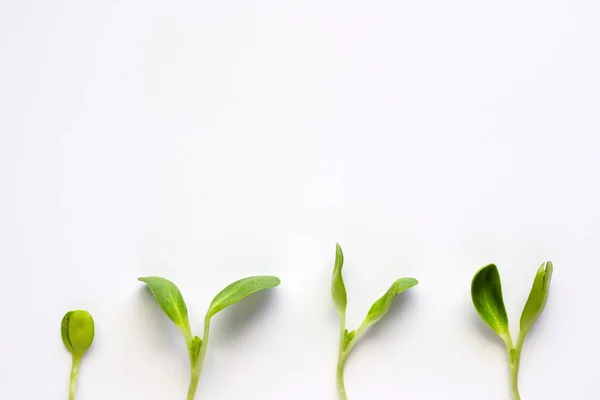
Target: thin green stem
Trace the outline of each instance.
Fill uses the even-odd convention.
[[[337,384],[339,396],[340,400],[347,400],[347,397],[344,382],[344,364],[341,360],[338,362],[337,369]]]
[[[191,366],[191,374],[189,387],[188,389],[187,400],[194,400],[202,369],[205,357],[208,344],[209,337],[210,323],[210,317],[206,316],[204,323],[204,328],[203,339],[197,361],[194,365],[192,361],[192,357],[190,354]]]
[[[81,358],[81,356],[79,356],[73,355],[72,360],[72,366],[70,376],[70,381],[69,400],[75,400],[76,385],[78,376],[78,371]]]
[[[189,323],[190,322],[186,320],[184,323],[183,327],[179,327],[182,332],[186,345],[189,349],[191,348],[192,338],[192,334],[191,329]]]
[[[345,317],[340,317],[341,326],[340,349],[338,362],[337,369],[337,382],[339,395],[341,400],[347,400],[347,396],[345,388],[344,379],[344,370],[345,364],[350,353],[352,349],[357,342],[364,333],[364,332],[368,326],[364,323],[357,329],[353,338],[344,349],[345,329]]]
[[[347,358],[347,353],[345,353],[344,349],[345,333],[346,329],[345,327],[346,323],[345,319],[345,315],[340,315],[340,336],[339,351],[337,369],[337,385],[339,396],[341,400],[347,400],[344,379],[344,368],[345,362]]]
[[[518,382],[518,378],[520,362],[521,353],[523,345],[524,339],[524,335],[519,335],[516,344],[514,348],[509,349],[510,371],[510,383],[513,400],[519,400],[521,399],[519,391]]]
[[[199,380],[200,376],[200,375],[199,371],[198,371],[193,368],[192,367],[190,382],[188,390],[187,399],[188,400],[194,400]]]

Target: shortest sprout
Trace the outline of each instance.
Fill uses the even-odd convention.
[[[70,378],[70,389],[69,400],[75,400],[75,391],[80,361],[83,355],[91,346],[94,338],[95,328],[93,319],[90,313],[84,310],[68,311],[63,318],[61,325],[61,332],[63,343],[72,355],[72,368]]]
[[[62,339],[66,347],[74,356],[77,355],[82,356],[89,348],[93,342],[94,334],[94,322],[90,313],[84,310],[69,311],[64,317],[61,326]]]

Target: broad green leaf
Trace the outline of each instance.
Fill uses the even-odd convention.
[[[471,295],[474,306],[481,318],[502,338],[506,341],[510,336],[508,325],[508,319],[503,299],[500,276],[496,265],[490,264],[480,269],[475,275],[472,281],[471,288]]]
[[[548,298],[553,270],[553,266],[551,262],[547,262],[540,266],[536,274],[530,294],[523,310],[520,322],[521,335],[526,335],[543,311],[545,307]]]
[[[165,313],[181,330],[189,347],[191,339],[191,332],[188,317],[187,308],[181,293],[174,283],[164,278],[158,277],[139,277],[139,281],[146,283],[157,302]]]
[[[87,351],[92,344],[94,337],[95,330],[93,318],[87,311],[81,310],[67,312],[61,321],[61,333],[63,342],[69,351],[76,356],[81,356]]]
[[[192,337],[192,342],[190,352],[191,364],[192,368],[195,366],[198,360],[200,349],[202,345],[202,340],[197,336]]]
[[[334,304],[337,310],[340,315],[345,315],[346,308],[347,304],[347,295],[345,285],[342,276],[342,270],[344,259],[342,250],[339,244],[336,244],[336,254],[333,273],[332,278],[331,291]]]
[[[370,309],[365,319],[365,324],[369,326],[377,322],[387,313],[391,306],[393,300],[395,296],[400,294],[406,290],[417,285],[418,281],[413,278],[402,278],[395,281],[384,295],[375,302]]]
[[[210,318],[222,310],[230,306],[248,296],[256,292],[278,286],[280,283],[280,279],[273,276],[254,276],[241,279],[232,283],[219,292],[212,301],[207,312],[207,318]]]

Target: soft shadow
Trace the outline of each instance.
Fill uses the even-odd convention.
[[[174,352],[180,351],[183,344],[183,338],[179,329],[168,317],[163,311],[147,286],[139,287],[141,301],[138,308],[138,313],[142,321],[145,322],[146,335],[156,342],[159,346],[163,346]]]
[[[215,330],[218,336],[223,337],[231,337],[237,335],[250,324],[250,321],[254,322],[259,320],[263,315],[268,313],[271,307],[272,299],[276,294],[276,290],[262,290],[251,295],[222,311],[217,315],[221,314],[218,320],[218,325]],[[213,330],[211,325],[211,331]]]
[[[362,340],[370,340],[384,334],[387,331],[397,329],[407,323],[408,319],[404,316],[409,310],[414,308],[416,303],[416,299],[412,291],[406,291],[393,300],[390,308],[385,316],[367,330],[364,335]],[[356,344],[359,346],[360,341]]]
[[[472,326],[474,330],[478,332],[478,336],[479,335],[486,338],[486,340],[503,349],[505,349],[505,344],[503,340],[482,320],[477,312],[471,307],[472,312],[469,313],[468,321],[470,326]]]

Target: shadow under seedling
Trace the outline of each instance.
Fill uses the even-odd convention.
[[[211,318],[217,313],[256,292],[278,286],[280,282],[279,278],[272,276],[254,276],[239,280],[229,285],[216,295],[209,307],[205,317],[203,338],[192,335],[188,317],[187,308],[180,291],[174,283],[164,278],[158,277],[146,277],[137,279],[146,283],[157,302],[168,317],[175,323],[182,333],[188,350],[191,372],[187,400],[194,399],[207,349],[209,336]]]
[[[229,307],[225,315],[221,316],[221,321],[217,330],[218,335],[224,340],[229,339],[237,339],[242,331],[249,329],[254,323],[258,323],[266,314],[272,306],[273,295],[277,295],[272,291],[265,290],[248,296],[243,302],[239,302]]]
[[[510,382],[512,395],[514,400],[520,400],[518,385],[518,376],[521,352],[526,335],[544,310],[548,298],[551,279],[554,267],[550,261],[541,265],[537,271],[531,291],[522,313],[520,323],[520,331],[515,346],[510,333],[508,318],[503,300],[501,281],[497,267],[493,263],[480,269],[473,278],[471,286],[471,295],[473,303],[480,317],[488,325],[503,339],[508,353],[510,364]]]
[[[347,400],[344,379],[344,368],[348,357],[352,349],[368,328],[377,322],[387,313],[391,306],[394,297],[408,289],[417,285],[418,281],[413,278],[402,278],[395,281],[384,295],[374,303],[368,312],[366,318],[356,331],[348,331],[346,328],[346,315],[347,295],[345,285],[342,278],[343,254],[341,247],[336,243],[336,254],[331,287],[332,296],[335,306],[340,318],[340,341],[339,354],[337,368],[337,386],[339,395],[341,400]]]

